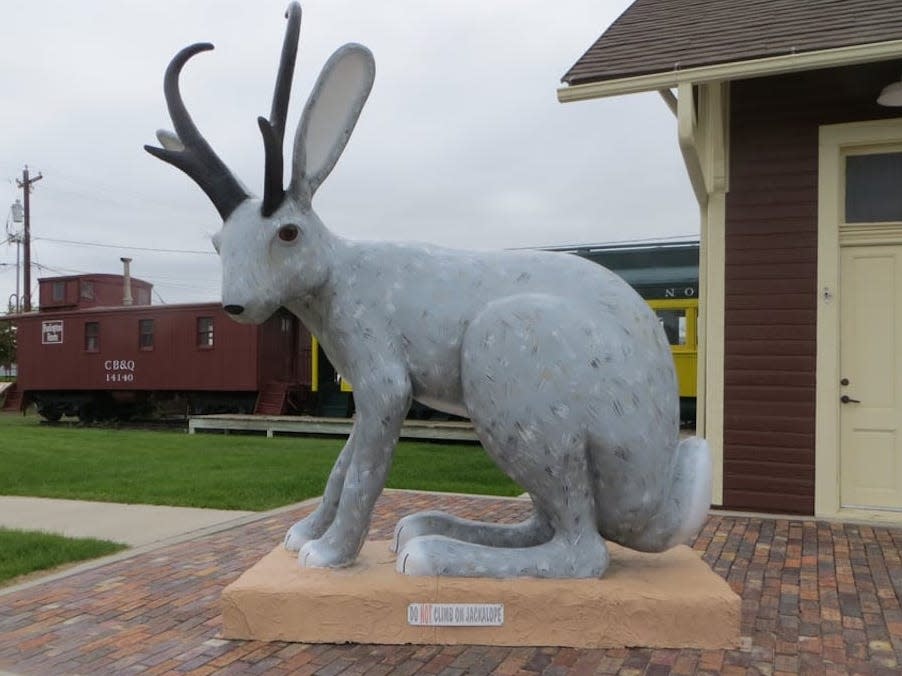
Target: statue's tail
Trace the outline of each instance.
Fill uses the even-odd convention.
[[[641,534],[627,546],[642,551],[658,552],[685,543],[699,532],[704,524],[710,507],[712,472],[710,453],[706,440],[696,437],[680,440],[677,448],[670,491],[664,496],[656,513],[649,521]]]

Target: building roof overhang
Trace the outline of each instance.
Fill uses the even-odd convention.
[[[711,64],[682,69],[678,67],[668,70],[559,87],[557,91],[558,100],[563,103],[652,91],[668,90],[685,83],[698,84],[780,75],[795,72],[890,60],[902,57],[902,39],[886,41],[745,60]]]

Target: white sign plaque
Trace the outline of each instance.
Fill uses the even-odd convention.
[[[63,341],[63,324],[62,320],[55,320],[51,321],[42,321],[42,344],[61,344]]]
[[[415,626],[502,626],[504,622],[504,604],[466,603],[410,603],[408,607],[408,624]]]

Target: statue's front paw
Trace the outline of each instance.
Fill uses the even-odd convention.
[[[289,528],[285,535],[284,546],[286,550],[297,552],[307,543],[319,537],[314,528],[310,516],[299,521]]]
[[[298,556],[298,562],[301,567],[314,568],[335,568],[348,566],[354,562],[354,555],[345,553],[323,541],[322,539],[307,541],[300,549]]]

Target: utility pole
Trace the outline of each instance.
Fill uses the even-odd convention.
[[[43,178],[40,173],[32,179],[29,175],[29,171],[27,165],[23,168],[23,176],[21,180],[16,179],[18,187],[23,189],[24,217],[23,248],[24,246],[23,277],[23,312],[31,312],[31,299],[30,295],[31,283],[31,257],[30,234],[30,194],[32,184]]]

